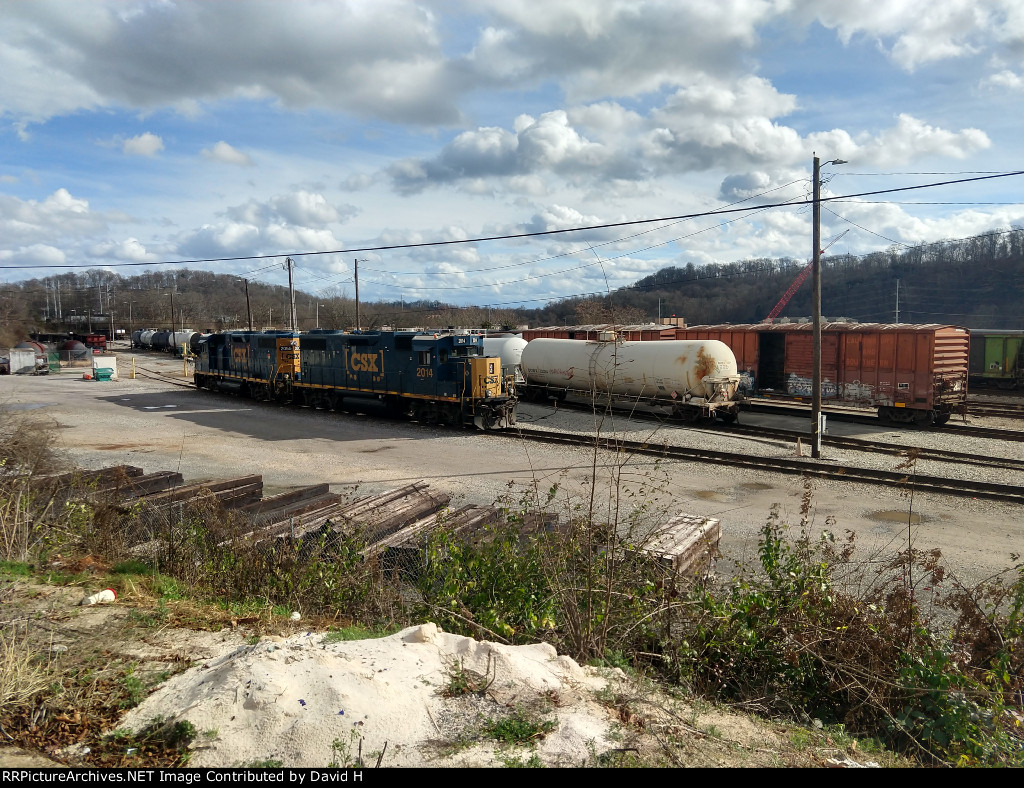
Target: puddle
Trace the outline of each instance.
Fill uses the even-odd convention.
[[[5,407],[9,410],[32,410],[52,406],[57,403],[16,403],[14,404],[10,404]]]
[[[909,518],[910,524],[919,524],[923,522],[925,518],[919,514],[909,513],[905,511],[895,510],[881,510],[883,511],[872,512],[867,515],[870,519],[881,522],[888,522],[907,523]]]
[[[727,502],[731,499],[726,495],[717,491],[699,490],[692,493],[696,498],[704,500],[720,502]]]
[[[771,484],[756,482],[740,483],[739,488],[750,491],[761,491],[773,489]]]

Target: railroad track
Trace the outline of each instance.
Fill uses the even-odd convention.
[[[176,378],[171,374],[145,368],[137,365],[135,368],[136,375],[150,379],[171,383],[180,387],[195,388],[194,381],[180,377]]]
[[[968,411],[970,415],[1009,418],[1024,418],[1024,404],[991,402],[972,402],[968,404]]]
[[[842,449],[887,454],[897,457],[913,452],[918,460],[944,461],[986,467],[1024,471],[1024,459],[999,458],[962,452],[901,445],[869,439],[827,435],[822,436],[822,445]],[[749,437],[762,437],[786,441],[809,440],[811,435],[807,431],[739,424],[730,425],[718,424],[711,428],[692,425],[684,426],[662,414],[648,411],[637,411],[630,408],[612,408],[615,413],[638,421],[651,422],[682,429],[734,436],[738,438]],[[592,405],[564,401],[559,404],[559,408],[592,412]],[[959,426],[945,429],[958,430]]]
[[[929,428],[934,431],[973,437],[988,438],[1007,441],[1024,442],[1024,430],[1012,430],[964,424],[952,420],[945,425]],[[877,426],[881,424],[888,427],[900,428],[904,425],[886,425],[875,414],[867,412],[825,410],[829,420],[843,421]],[[809,415],[810,407],[792,403],[782,404],[769,404],[763,401],[748,401],[745,408],[752,411],[777,413],[787,415]],[[911,426],[910,429],[929,429]]]
[[[744,456],[729,452],[673,446],[665,444],[559,433],[520,426],[515,432],[523,439],[550,444],[576,447],[596,445],[600,448],[619,453],[637,454],[681,461],[698,461],[723,466],[743,468],[894,487],[1024,504],[1024,490],[1021,486],[968,481],[931,476],[860,468],[846,464],[827,465],[798,459]]]

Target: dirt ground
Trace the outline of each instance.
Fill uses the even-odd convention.
[[[327,766],[337,752],[317,751],[308,733],[293,730],[299,722],[275,700],[269,705],[240,703],[238,689],[269,673],[272,659],[287,678],[266,688],[276,695],[295,689],[309,708],[343,699],[350,720],[359,703],[359,693],[341,671],[353,663],[373,680],[377,663],[392,671],[391,689],[362,703],[375,720],[388,717],[390,707],[418,689],[430,703],[418,738],[403,740],[403,730],[415,727],[408,711],[396,722],[380,725],[375,732],[392,746],[381,766],[496,766],[526,763],[536,753],[546,765],[705,767],[905,766],[910,764],[834,730],[766,721],[692,698],[668,696],[615,670],[584,668],[556,660],[568,672],[559,679],[543,676],[535,656],[509,672],[510,659],[493,692],[462,698],[440,697],[454,661],[435,654],[432,668],[420,658],[407,676],[395,664],[417,637],[393,638],[345,644],[334,662],[304,642],[326,630],[327,622],[294,622],[283,616],[245,623],[206,609],[203,631],[181,624],[201,618],[197,609],[171,604],[170,614],[158,624],[146,620],[153,601],[127,590],[114,604],[80,607],[83,588],[3,581],[4,624],[19,622],[38,650],[49,653],[55,675],[69,688],[86,671],[93,675],[89,694],[83,684],[78,703],[39,717],[33,741],[0,747],[0,767],[144,767],[180,765],[180,753],[147,746],[125,734],[133,718],[182,719],[195,720],[203,736],[190,747],[190,766],[249,766],[266,761],[285,766]],[[509,713],[533,688],[546,703],[546,715],[558,724],[544,740],[519,749],[480,744],[466,748],[463,741],[481,715]],[[459,666],[486,668],[469,660],[474,652],[498,647],[448,635]],[[332,674],[330,697],[311,688],[309,660]],[[143,702],[129,712],[121,687],[132,678],[138,681]],[[253,760],[254,737],[267,733],[272,741],[261,760]],[[240,656],[247,661],[234,685],[224,666]],[[261,707],[260,719],[244,724],[234,716]],[[287,750],[288,733],[301,739],[294,751]],[[604,689],[594,687],[597,675],[609,677]],[[369,751],[373,728],[362,728]],[[332,723],[329,717],[315,723],[311,731]],[[236,704],[223,703],[233,688]],[[370,684],[381,685],[381,673]]]

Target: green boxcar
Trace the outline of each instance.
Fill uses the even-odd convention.
[[[970,381],[973,385],[986,386],[996,386],[1000,388],[1024,388],[1024,331],[972,330],[970,332]]]

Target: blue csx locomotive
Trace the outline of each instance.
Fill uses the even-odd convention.
[[[476,426],[481,429],[500,429],[514,425],[516,402],[511,380],[503,377],[500,358],[483,356],[483,337],[477,334],[444,332],[428,333],[414,331],[350,333],[339,331],[314,331],[303,333],[282,331],[260,332],[241,331],[211,334],[200,344],[195,367],[195,386],[213,391],[227,391],[261,400],[329,409],[338,408],[346,398],[379,399],[389,412],[429,423]]]

